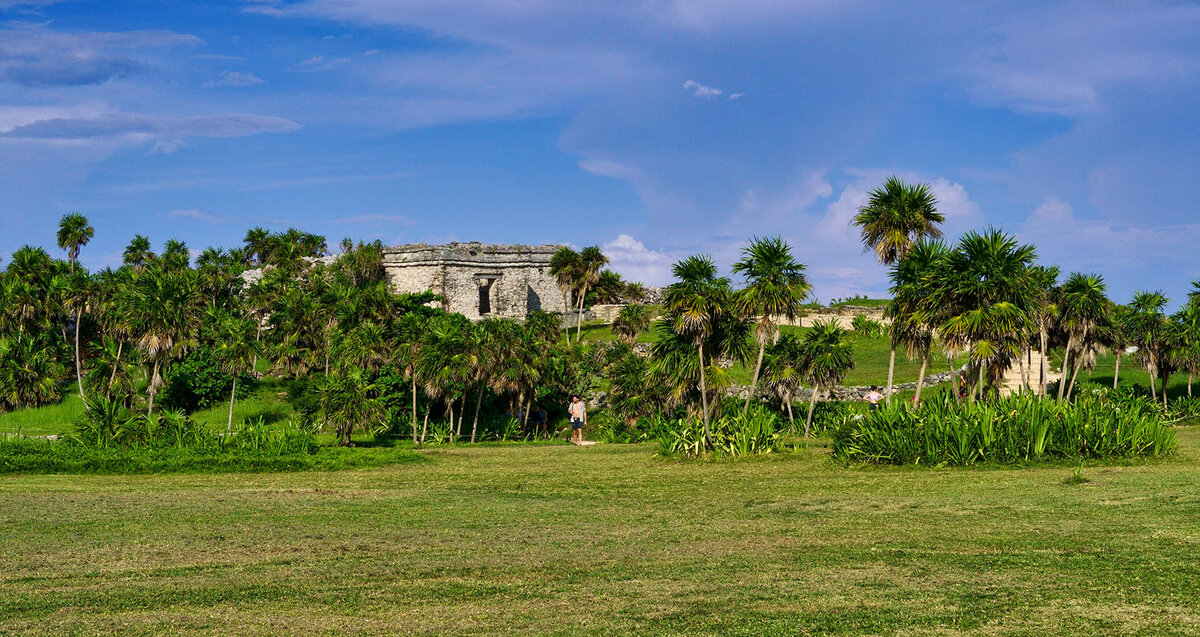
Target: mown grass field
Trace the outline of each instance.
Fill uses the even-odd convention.
[[[964,470],[841,467],[828,461],[822,446],[781,457],[737,463],[680,463],[655,459],[649,446],[503,446],[443,448],[426,451],[430,462],[326,473],[120,476],[0,476],[0,634],[41,635],[348,635],[352,634],[693,635],[866,634],[879,635],[1200,635],[1200,429],[1185,428],[1176,458],[1158,462],[1083,468],[1081,485],[1066,465]]]

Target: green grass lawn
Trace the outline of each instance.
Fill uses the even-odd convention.
[[[1077,383],[1087,380],[1111,387],[1113,382],[1116,356],[1108,353],[1097,357],[1095,369],[1090,372],[1080,371],[1080,379]],[[1124,356],[1121,363],[1120,374],[1120,381],[1124,383],[1131,383],[1139,385],[1149,390],[1149,375],[1143,368],[1139,367],[1132,356]],[[1187,396],[1187,374],[1179,373],[1171,376],[1168,386],[1168,398]],[[1062,355],[1061,350],[1053,353],[1052,359],[1056,368],[1061,367]],[[1193,394],[1200,396],[1200,383],[1196,383],[1193,387]],[[1156,379],[1156,389],[1159,383]]]
[[[654,459],[649,445],[443,447],[425,452],[433,462],[325,473],[107,476],[6,476],[0,479],[0,634],[27,635],[389,635],[774,635],[789,634],[952,635],[1183,635],[1200,633],[1200,429],[1182,429],[1178,458],[1155,463],[1083,467],[1081,485],[1065,466],[962,470],[846,468],[827,461],[824,449],[741,463],[679,463]]]
[[[60,435],[75,432],[75,423],[84,410],[83,404],[73,384],[65,392],[63,403],[12,412],[0,413],[0,433],[19,433],[30,436]],[[237,401],[234,410],[235,428],[248,418],[262,417],[268,423],[286,420],[294,413],[291,405],[287,403],[282,387],[273,379],[267,378],[248,396]],[[212,431],[224,431],[227,423],[228,403],[222,402],[193,413],[192,417],[206,424]]]

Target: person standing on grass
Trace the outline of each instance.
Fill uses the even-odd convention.
[[[577,445],[583,444],[583,428],[586,424],[587,416],[586,406],[581,400],[579,395],[573,395],[572,401],[568,407],[572,429],[572,442]]]
[[[865,399],[870,405],[869,409],[873,412],[878,408],[878,402],[884,398],[882,394],[878,390],[878,386],[872,385],[869,392],[865,397]]]

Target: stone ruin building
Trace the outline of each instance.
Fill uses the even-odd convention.
[[[384,248],[383,266],[395,292],[416,293],[431,291],[443,297],[442,308],[447,311],[460,313],[475,321],[489,317],[525,318],[529,313],[538,310],[563,313],[565,309],[563,295],[550,272],[550,260],[561,246],[490,245],[473,242],[442,245],[414,244]]]

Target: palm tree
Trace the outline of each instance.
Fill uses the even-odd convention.
[[[325,422],[333,425],[341,446],[350,446],[352,432],[358,427],[370,427],[384,421],[387,413],[379,394],[379,389],[371,380],[371,374],[362,368],[348,367],[326,376],[320,387],[321,411]]]
[[[187,245],[184,241],[174,239],[170,239],[165,242],[161,262],[164,268],[180,270],[184,270],[189,268],[191,258],[190,251]]]
[[[652,319],[649,308],[640,304],[630,304],[621,309],[611,327],[619,339],[632,347],[637,341],[638,335],[649,327]]]
[[[1055,266],[1032,266],[1028,271],[1029,288],[1031,293],[1029,298],[1028,313],[1038,332],[1040,361],[1038,388],[1038,395],[1044,397],[1048,372],[1047,365],[1050,329],[1057,323],[1059,315],[1058,299],[1061,295],[1058,284],[1059,268]],[[1028,355],[1028,345],[1024,354]]]
[[[1131,345],[1130,330],[1130,319],[1131,309],[1126,305],[1117,304],[1112,307],[1108,320],[1104,326],[1102,342],[1104,346],[1110,349],[1115,355],[1115,360],[1113,380],[1113,389],[1117,388],[1119,382],[1121,362],[1126,350]]]
[[[84,313],[88,306],[95,291],[94,283],[90,276],[84,271],[80,270],[71,277],[69,285],[70,289],[66,296],[65,309],[74,313],[74,358],[77,381],[80,397],[86,409],[88,402],[83,386],[82,364],[80,342],[80,335],[83,329],[83,321]]]
[[[789,431],[795,431],[792,404],[795,396],[804,380],[804,371],[805,365],[799,337],[793,334],[785,334],[767,349],[763,364],[763,369],[766,385],[773,395],[780,400],[781,408],[786,409],[789,420]]]
[[[86,216],[79,213],[70,213],[62,216],[60,220],[57,235],[57,244],[59,248],[67,251],[72,273],[74,270],[81,247],[87,244],[94,236],[94,229],[90,224]]]
[[[793,257],[790,246],[779,236],[770,238],[753,237],[748,246],[742,250],[742,258],[733,265],[733,271],[745,278],[746,286],[738,292],[738,305],[743,315],[759,317],[755,328],[755,336],[758,346],[758,353],[750,389],[743,408],[745,414],[756,391],[767,344],[775,340],[777,331],[774,318],[781,317],[794,323],[802,304],[812,291],[804,273],[805,267]]]
[[[245,251],[253,260],[253,264],[257,266],[261,266],[265,264],[269,255],[272,236],[268,230],[261,227],[254,227],[247,231],[243,240]]]
[[[813,411],[817,397],[822,388],[829,388],[841,382],[845,375],[854,368],[854,354],[853,345],[849,338],[849,332],[833,321],[817,321],[802,336],[799,345],[799,356],[803,362],[803,374],[813,386],[806,422],[804,436],[808,437],[811,427]]]
[[[151,243],[148,237],[136,233],[123,252],[123,263],[139,271],[149,263],[157,257],[152,250]]]
[[[564,303],[564,318],[571,313],[571,295],[575,288],[580,268],[580,257],[578,253],[569,247],[563,245],[552,257],[550,263],[550,274],[555,277],[557,285],[563,295]],[[569,345],[569,323],[566,332],[566,338]]]
[[[236,395],[238,377],[252,368],[258,352],[257,325],[253,320],[221,313],[214,317],[217,321],[217,336],[211,351],[217,361],[220,370],[232,376],[232,383],[227,422],[227,434],[232,434],[232,421]]]
[[[1188,397],[1192,397],[1192,385],[1196,374],[1200,372],[1200,299],[1190,299],[1187,303],[1171,317],[1171,328],[1173,333],[1174,351],[1174,357],[1178,367],[1187,372],[1187,391]]]
[[[892,266],[891,273],[893,302],[889,305],[888,313],[892,320],[889,333],[894,343],[903,345],[910,360],[919,356],[921,364],[913,403],[919,404],[936,329],[945,316],[934,308],[924,308],[921,301],[929,294],[929,287],[943,283],[929,275],[944,267],[945,260],[949,257],[950,250],[942,241],[922,239],[914,244],[913,248]]]
[[[927,184],[908,184],[893,175],[880,187],[872,191],[866,204],[860,208],[853,222],[860,227],[864,249],[873,251],[881,264],[890,265],[904,257],[912,248],[916,242],[924,238],[941,239],[942,232],[938,225],[944,221],[944,216],[937,212],[937,199]],[[888,380],[885,394],[890,405],[893,385],[896,343],[893,339],[890,352]]]
[[[1147,370],[1150,376],[1150,387],[1153,398],[1157,399],[1155,380],[1164,362],[1163,358],[1166,351],[1166,329],[1167,325],[1164,309],[1169,300],[1160,292],[1141,291],[1136,293],[1130,304],[1131,312],[1129,319],[1130,334],[1138,348],[1137,357],[1139,361]],[[1163,399],[1166,403],[1166,388],[1164,383],[1163,390]]]
[[[1063,284],[1060,303],[1060,322],[1068,335],[1068,344],[1064,353],[1063,376],[1059,383],[1058,400],[1062,401],[1069,373],[1070,387],[1074,387],[1076,377],[1080,368],[1080,358],[1084,349],[1082,345],[1089,337],[1094,327],[1105,319],[1108,307],[1108,300],[1106,296],[1106,286],[1102,277],[1095,274],[1072,273]],[[1076,359],[1073,367],[1067,363],[1073,353]],[[1078,344],[1079,352],[1074,351]]]
[[[196,338],[200,320],[197,308],[196,280],[193,271],[160,270],[156,268],[147,270],[135,278],[125,311],[125,320],[133,337],[151,365],[147,413],[152,413],[156,394],[163,383],[163,367],[193,344]]]
[[[599,280],[600,269],[610,261],[597,246],[583,248],[579,255],[579,263],[577,273],[576,285],[580,288],[579,303],[579,311],[577,319],[577,330],[576,341],[580,343],[584,304],[589,287]]]
[[[928,275],[935,283],[928,286],[926,295],[918,305],[918,309],[943,318],[938,328],[948,352],[968,352],[978,380],[970,396],[983,395],[1021,353],[1023,340],[1033,327],[1025,308],[1030,307],[1031,288],[1029,272],[1037,255],[1033,247],[1019,244],[1016,239],[992,228],[983,233],[967,232],[951,252]]]
[[[672,271],[677,281],[666,288],[664,296],[664,303],[668,313],[672,331],[681,337],[690,339],[697,353],[699,377],[699,389],[703,408],[702,416],[707,444],[711,445],[710,416],[706,379],[705,341],[714,334],[713,325],[733,312],[732,292],[728,279],[717,277],[717,269],[711,258],[706,255],[690,257],[673,265]]]

